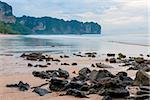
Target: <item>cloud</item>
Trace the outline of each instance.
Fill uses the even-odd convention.
[[[109,34],[118,33],[147,33],[148,29],[148,0],[1,0],[8,3],[13,6],[15,16],[29,15],[32,16],[49,16],[58,18],[62,18],[66,20],[76,19],[82,21],[93,21],[97,22],[102,25],[103,33],[111,33]]]

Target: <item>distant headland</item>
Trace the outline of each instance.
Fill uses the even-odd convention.
[[[24,16],[20,17],[16,17],[12,12],[12,7],[6,3],[0,1],[0,33],[7,34],[101,34],[101,25],[97,24],[99,23],[91,22],[81,22],[76,20],[66,21],[62,19],[60,19],[49,17],[41,17],[37,18],[37,17]]]

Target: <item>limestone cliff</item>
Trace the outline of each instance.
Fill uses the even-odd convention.
[[[11,6],[4,2],[1,2],[0,0],[0,21],[2,21],[6,23],[15,23],[16,20],[15,17],[14,15],[13,17],[12,8]]]

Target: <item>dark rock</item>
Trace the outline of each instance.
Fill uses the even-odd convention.
[[[121,53],[119,53],[118,56],[121,60],[121,58],[126,58],[126,55],[125,55]]]
[[[83,92],[76,89],[68,89],[66,93],[66,95],[71,95],[77,97],[83,98],[87,98],[86,94]]]
[[[150,72],[150,67],[144,67],[143,70],[147,72]]]
[[[121,87],[123,87],[121,88],[126,87],[122,82],[121,80],[116,77],[114,78],[106,77],[106,78],[99,80],[100,81],[98,82],[102,84],[104,88],[108,89],[111,88],[117,88]]]
[[[96,66],[99,68],[112,68],[114,67],[104,64],[100,63],[96,63]]]
[[[146,71],[140,70],[136,73],[136,78],[134,80],[133,85],[137,85],[150,86],[150,75],[145,72]]]
[[[42,71],[41,72],[35,71],[33,71],[32,74],[36,77],[38,77],[42,79],[50,79],[51,75],[46,72]]]
[[[30,63],[28,63],[28,67],[32,67],[33,65]]]
[[[72,80],[73,81],[84,81],[88,80],[88,76],[83,75],[85,76],[81,75],[78,75],[80,76],[73,77]]]
[[[114,58],[110,58],[109,61],[111,63],[116,63],[116,59]]]
[[[65,63],[61,63],[61,65],[69,65],[71,64]]]
[[[135,58],[135,61],[140,64],[143,63],[144,63],[144,59],[140,57],[136,57],[138,58]]]
[[[92,53],[85,53],[85,55],[89,56],[87,57],[92,57],[92,58],[96,57],[96,54],[98,54],[94,52]]]
[[[89,90],[89,94],[96,94],[98,92],[97,89],[92,88],[90,89]]]
[[[76,74],[76,72],[74,71],[71,73]]]
[[[104,60],[107,62],[110,60],[107,58]]]
[[[51,65],[51,63],[47,63],[47,65]]]
[[[121,66],[128,66],[133,64],[127,63],[126,63]]]
[[[60,58],[63,58],[63,56],[60,56]]]
[[[35,92],[41,96],[43,96],[49,93],[51,93],[51,92],[45,89],[38,87],[34,89],[33,92]]]
[[[131,96],[127,97],[127,100],[149,100],[150,99],[150,95],[138,95],[136,96]]]
[[[18,84],[12,84],[6,85],[6,87],[10,87],[13,88],[11,87],[17,88],[21,91],[27,91],[30,87],[31,86],[27,83],[23,83],[21,80]]]
[[[66,89],[66,85],[68,84],[68,81],[60,79],[53,78],[50,80],[50,84],[49,88],[54,91],[62,91]]]
[[[91,81],[95,81],[97,77],[98,73],[98,71],[94,70],[90,73],[89,78]]]
[[[136,67],[131,67],[126,70],[138,70],[138,68]]]
[[[115,75],[118,76],[127,76],[127,73],[125,72],[119,72]]]
[[[84,87],[82,86],[87,85],[85,82],[81,81],[71,81],[67,86],[67,88],[76,89],[81,89],[81,87]]]
[[[83,68],[79,71],[79,75],[86,76],[87,76],[87,73],[88,75],[91,71],[89,68],[85,67]]]
[[[37,58],[28,56],[27,57],[26,59],[29,60],[37,61]]]
[[[96,72],[95,74],[97,74],[94,80],[98,81],[101,80],[102,78],[106,78],[106,77],[114,77],[114,75],[113,75],[108,71],[107,70],[99,70],[98,73]],[[95,75],[93,75],[94,77]],[[92,74],[89,74],[92,75]],[[94,74],[94,73],[93,74]]]
[[[108,53],[107,56],[110,57],[114,57],[116,55],[114,54]]]
[[[80,89],[82,91],[88,91],[90,87],[88,84],[83,85]]]
[[[24,53],[19,57],[23,57],[23,58],[27,56],[28,55]]]
[[[38,66],[42,68],[49,67],[47,65],[40,65]]]
[[[38,67],[40,65],[36,65],[33,67]]]
[[[150,94],[150,92],[149,91],[145,91],[141,90],[139,91],[137,91],[137,95]]]
[[[140,54],[140,56],[145,56],[142,54]]]
[[[94,63],[93,65],[92,63],[91,67],[95,67]]]
[[[30,60],[36,60],[46,58],[41,54],[43,53],[31,53],[25,57],[27,58],[25,59]]]
[[[65,70],[63,70],[59,68],[58,70],[59,76],[59,77],[63,78],[63,76],[66,80],[69,76],[69,73]]]
[[[150,87],[146,87],[140,86],[140,89],[146,91],[150,91]]]
[[[6,87],[15,88],[19,87],[18,86],[18,84],[7,84]]]
[[[64,54],[64,58],[69,58],[69,56],[65,55]]]
[[[39,61],[43,61],[43,59],[39,59]]]
[[[72,63],[72,67],[73,66],[77,65],[77,63]]]
[[[102,100],[111,100],[113,99],[109,96],[104,96]]]
[[[111,89],[106,89],[104,95],[108,95],[113,98],[123,98],[129,96],[129,91],[126,90],[128,89],[120,88],[113,88]]]
[[[27,91],[30,87],[31,86],[27,83],[23,83],[21,80],[18,85],[20,91]]]
[[[52,61],[60,62],[60,60],[58,59],[52,59]]]

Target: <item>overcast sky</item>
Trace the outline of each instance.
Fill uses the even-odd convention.
[[[148,0],[0,0],[6,2],[12,6],[13,7],[13,11],[15,16],[20,16],[24,15],[40,17],[43,16],[47,16],[64,19],[67,20],[72,20],[87,21],[93,21],[99,23],[102,27],[102,33],[108,34],[133,33],[148,33]]]

